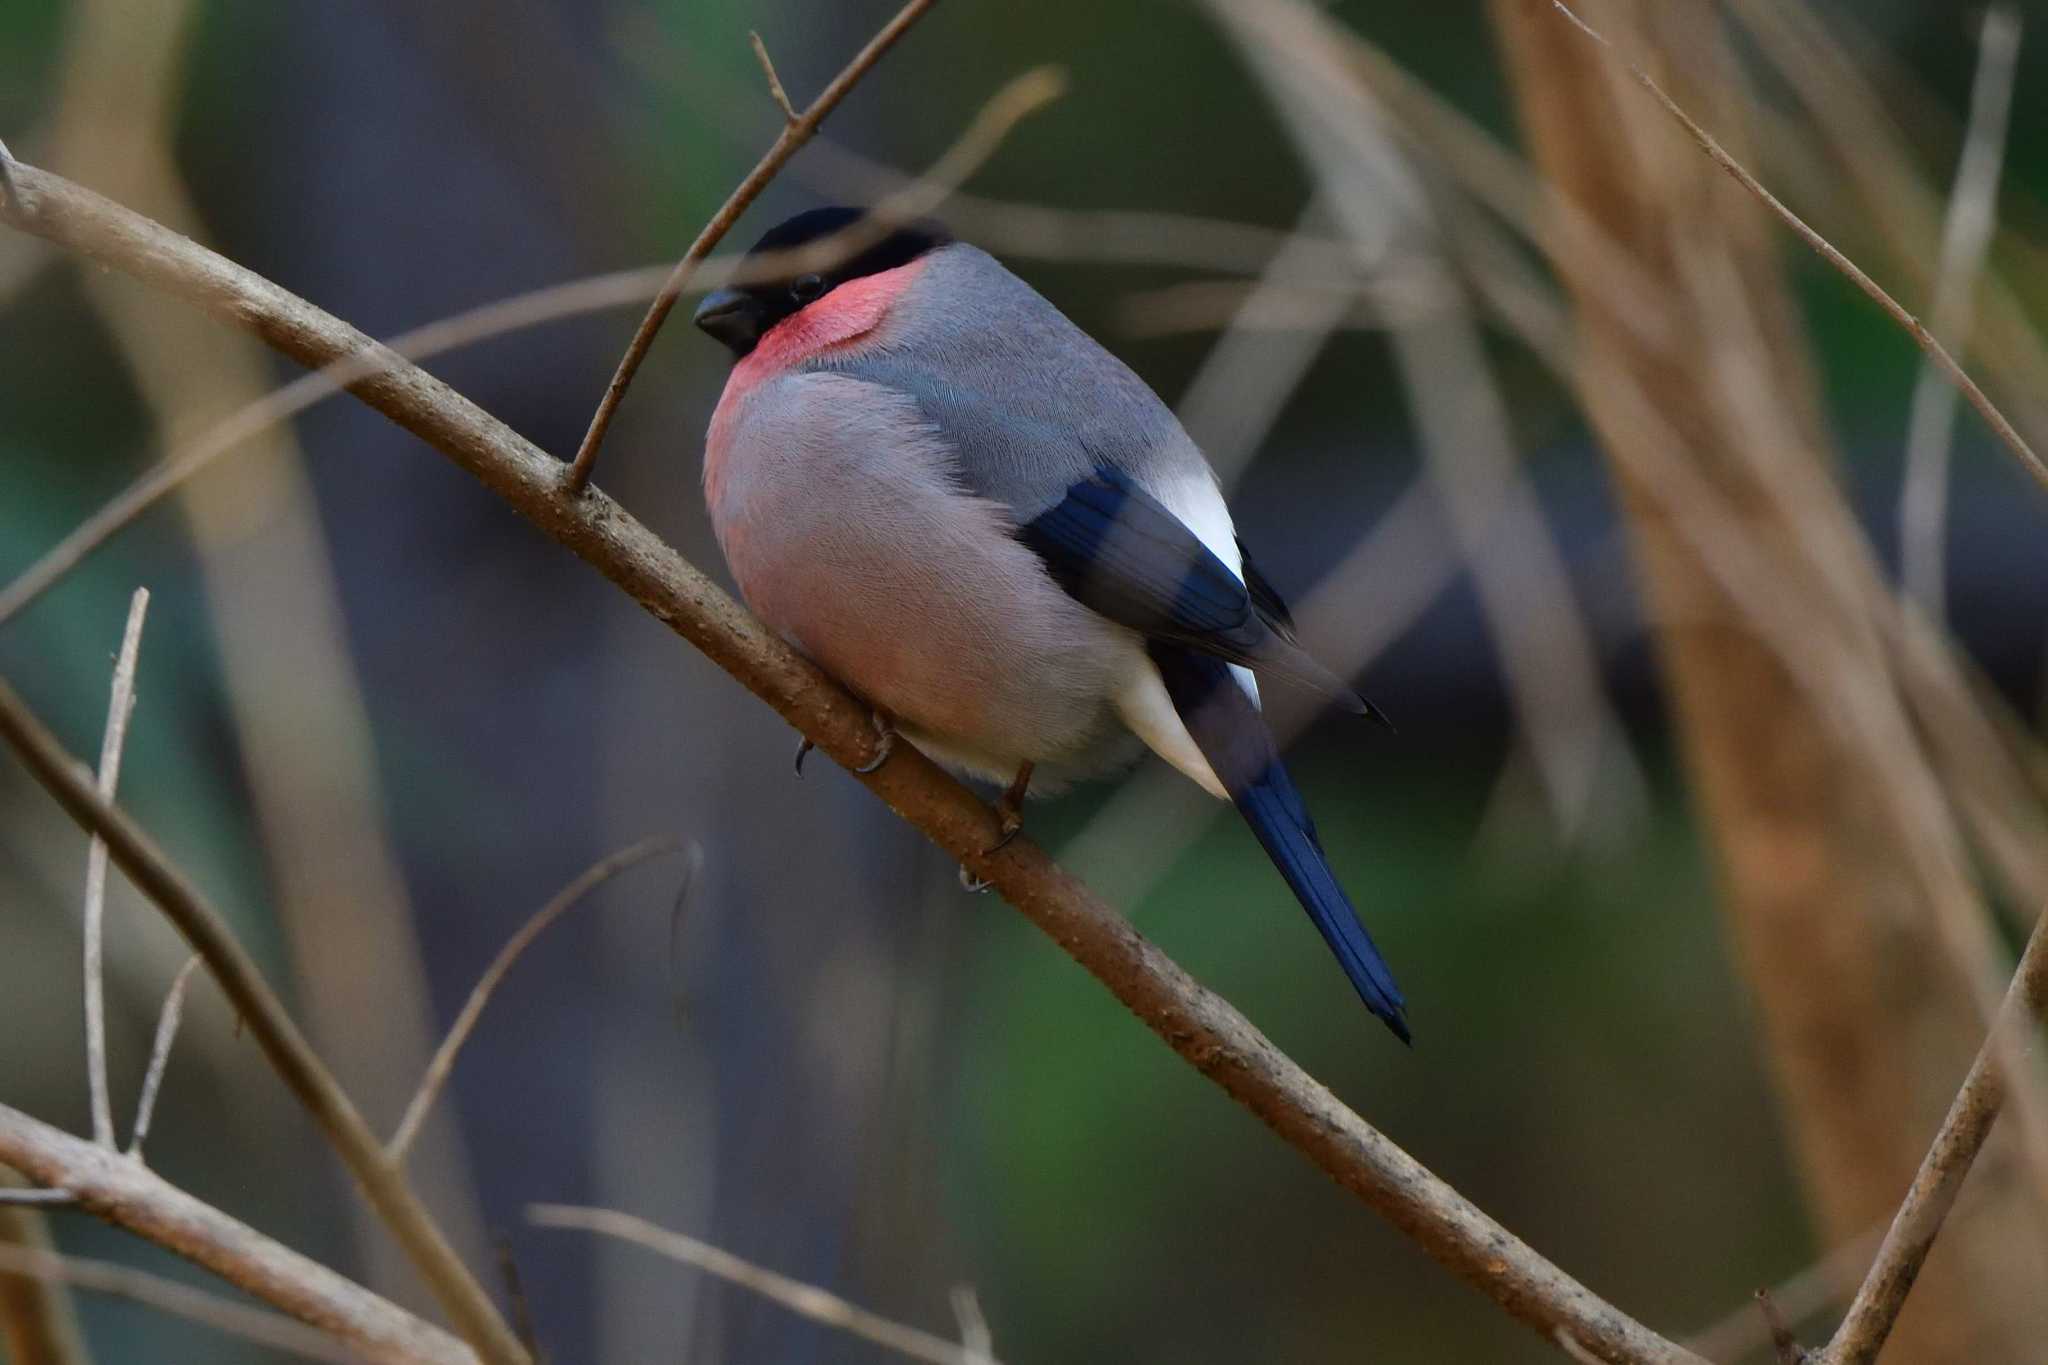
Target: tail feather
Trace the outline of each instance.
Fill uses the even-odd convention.
[[[1181,647],[1155,642],[1149,648],[1185,725],[1251,829],[1316,926],[1368,1008],[1405,1043],[1411,1041],[1403,997],[1387,966],[1334,875],[1302,798],[1282,764],[1276,746],[1257,707],[1221,662]]]

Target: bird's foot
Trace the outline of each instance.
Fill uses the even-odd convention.
[[[992,887],[992,883],[977,876],[964,865],[958,868],[958,876],[961,888],[971,894],[985,893]]]
[[[1023,827],[1023,809],[1034,767],[1033,763],[1025,762],[1020,767],[1013,781],[994,805],[999,823],[999,839],[986,851],[992,853],[1004,847],[1016,837]]]
[[[867,775],[876,771],[886,762],[893,752],[896,740],[896,733],[888,716],[879,710],[871,711],[871,722],[876,738],[876,749],[874,755],[868,762],[853,769],[856,774]]]
[[[793,770],[796,777],[802,778],[804,762],[807,756],[815,747],[814,742],[807,736],[802,736],[795,752],[793,763]]]

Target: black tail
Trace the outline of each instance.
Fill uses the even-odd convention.
[[[1411,1041],[1403,998],[1389,969],[1334,876],[1303,801],[1285,769],[1264,719],[1223,662],[1175,645],[1154,642],[1148,647],[1185,725],[1267,853],[1321,933],[1369,1009],[1405,1043]]]

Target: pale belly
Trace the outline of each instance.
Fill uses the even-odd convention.
[[[892,720],[918,747],[957,770],[1006,783],[1024,761],[1042,766],[1040,789],[1119,766],[1140,747],[1118,718],[1115,699],[1148,664],[1138,636],[1080,606],[1046,575],[1036,557],[1010,534],[1007,509],[956,491],[935,461],[943,453],[895,448],[873,455],[876,445],[846,444],[843,426],[831,451],[747,442],[745,461],[722,468],[710,499],[713,521],[731,570],[747,602],[773,629]]]

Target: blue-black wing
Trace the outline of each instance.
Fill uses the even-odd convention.
[[[1093,610],[1146,636],[1310,687],[1361,715],[1373,709],[1289,640],[1282,606],[1279,628],[1262,613],[1252,591],[1170,510],[1121,471],[1105,466],[1070,486],[1059,501],[1020,528],[1020,539],[1035,552],[1066,591]],[[1260,596],[1272,595],[1260,579]]]

